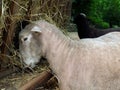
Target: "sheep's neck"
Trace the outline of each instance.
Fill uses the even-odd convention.
[[[69,46],[70,39],[69,39],[63,35],[57,35],[53,33],[51,36],[51,34],[46,36],[48,36],[47,46],[46,44],[47,47],[45,48],[47,48],[46,53],[46,59],[47,59],[49,63],[51,68],[56,75],[61,75],[62,71],[63,73],[64,68],[63,67],[65,66],[66,58],[69,56],[67,55],[69,51],[68,45]]]

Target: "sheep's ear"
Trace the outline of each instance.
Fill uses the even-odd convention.
[[[36,26],[34,26],[31,31],[37,33],[41,33],[41,31],[40,27]]]
[[[79,14],[83,16],[86,17],[86,14],[82,13]]]

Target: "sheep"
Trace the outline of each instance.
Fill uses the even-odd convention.
[[[101,29],[95,28],[89,25],[89,22],[85,14],[83,13],[78,14],[75,18],[74,17],[73,23],[75,23],[77,27],[77,30],[79,38],[82,38],[80,39],[85,38],[95,38],[110,32],[119,31],[120,31],[120,28],[115,28]]]
[[[39,20],[32,23],[28,25],[20,32],[19,36],[20,48],[20,52],[23,58],[23,62],[28,66],[34,68],[37,63],[39,62],[41,57],[43,57],[47,59],[51,69],[54,75],[57,77],[59,85],[60,90],[120,90],[120,32],[112,32],[99,37],[90,39],[91,38],[77,40],[73,40],[63,34],[57,26],[48,22],[43,20]]]

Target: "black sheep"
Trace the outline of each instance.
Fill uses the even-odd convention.
[[[87,16],[83,13],[81,13],[75,17],[73,22],[77,25],[78,33],[80,39],[85,38],[93,38],[98,37],[110,32],[116,31],[120,31],[120,28],[113,28],[103,29],[99,29],[94,27],[90,27],[88,20],[86,17]]]

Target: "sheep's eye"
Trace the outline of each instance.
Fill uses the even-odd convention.
[[[36,31],[35,31],[31,34],[36,35],[40,35],[40,33]]]

